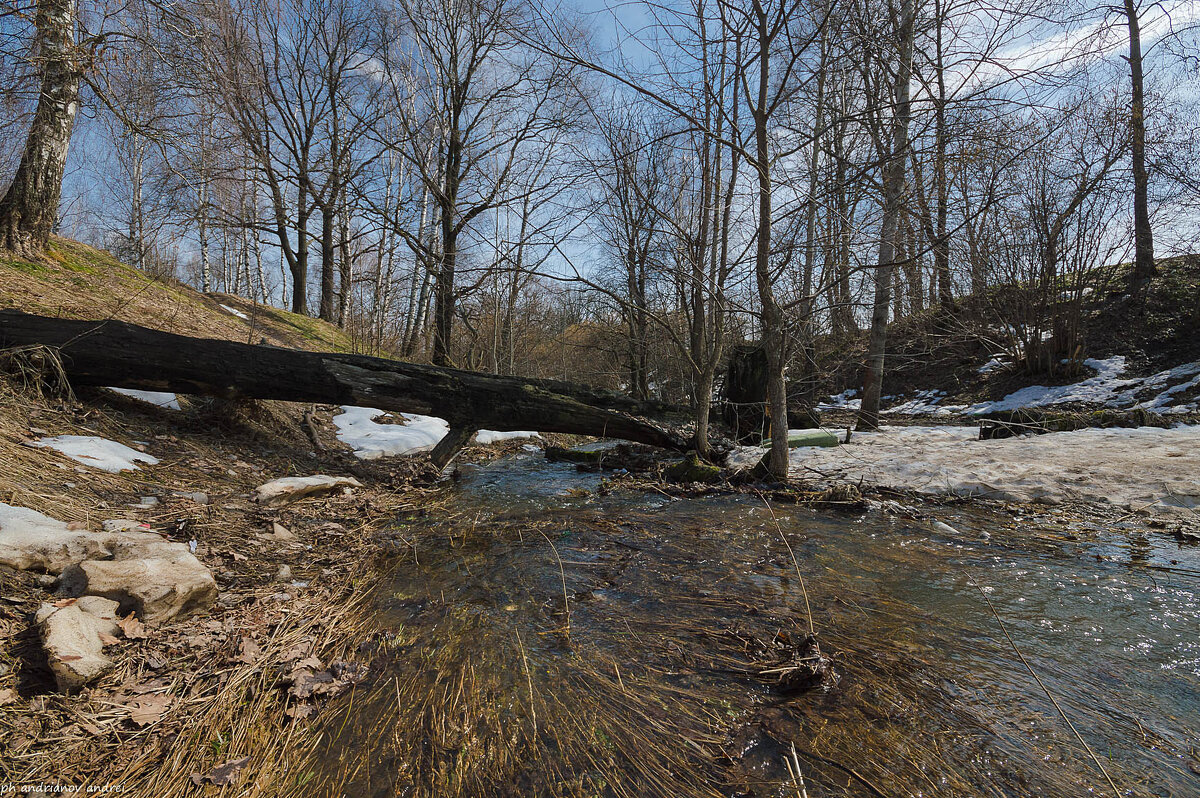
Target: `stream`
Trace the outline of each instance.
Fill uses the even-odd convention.
[[[1200,551],[1134,522],[1100,524],[1049,508],[1025,516],[967,505],[848,513],[775,505],[748,496],[687,499],[605,488],[600,477],[524,454],[462,468],[452,513],[399,518],[393,534],[411,543],[378,597],[378,631],[362,655],[373,660],[372,678],[323,714],[321,742],[296,794],[373,796],[801,796],[797,767],[809,796],[1112,796],[1153,796],[1200,796]],[[810,625],[840,677],[802,692],[783,689],[770,664],[802,641]]]

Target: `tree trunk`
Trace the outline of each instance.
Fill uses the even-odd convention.
[[[235,398],[240,397],[362,406],[442,417],[454,428],[557,432],[619,438],[677,450],[688,448],[681,435],[630,413],[648,414],[674,410],[660,403],[640,402],[622,394],[562,382],[497,376],[354,355],[313,352],[182,336],[116,321],[82,321],[40,317],[5,310],[0,313],[0,348],[42,344],[59,349],[67,376],[75,385],[112,386]]]
[[[43,250],[56,224],[66,158],[78,104],[81,70],[76,49],[74,28],[76,13],[76,0],[38,0],[35,19],[36,35],[35,53],[42,70],[39,98],[33,121],[15,177],[0,202],[0,250],[6,249],[26,257],[35,256]]]
[[[904,0],[898,32],[900,52],[895,89],[896,106],[891,125],[892,152],[885,168],[883,217],[876,272],[875,293],[863,386],[863,395],[857,426],[859,430],[877,430],[887,336],[887,324],[896,254],[896,243],[899,219],[902,209],[908,141],[908,128],[911,116],[910,87],[914,32],[914,0]]]
[[[1138,13],[1134,0],[1124,0],[1129,32],[1129,60],[1132,82],[1132,98],[1130,119],[1132,167],[1134,182],[1134,212],[1135,256],[1132,277],[1135,282],[1148,279],[1157,273],[1154,259],[1152,230],[1148,207],[1148,174],[1145,159],[1145,130],[1143,80],[1143,70]]]
[[[336,322],[334,302],[336,265],[335,260],[335,209],[331,204],[321,209],[321,275],[318,318],[332,323]]]

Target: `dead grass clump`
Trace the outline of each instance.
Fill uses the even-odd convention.
[[[0,350],[0,375],[18,388],[41,399],[52,397],[74,402],[74,395],[62,364],[59,352],[51,347],[40,345],[32,345]]]

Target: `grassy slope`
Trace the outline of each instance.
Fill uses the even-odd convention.
[[[155,279],[117,260],[111,254],[71,240],[54,238],[43,263],[0,258],[0,308],[16,308],[30,313],[71,318],[114,318],[180,334],[252,342],[264,341],[273,345],[313,350],[351,352],[355,344],[345,332],[326,322],[254,303],[244,298],[223,294],[204,294],[178,282]],[[250,317],[246,321],[219,307],[224,304]]]

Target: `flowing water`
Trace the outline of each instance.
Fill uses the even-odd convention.
[[[600,479],[526,455],[464,468],[452,517],[401,518],[395,535],[412,543],[379,600],[379,632],[364,656],[373,656],[373,678],[325,715],[323,743],[299,793],[357,796],[801,796],[784,757],[798,765],[809,796],[1074,796],[1114,794],[1100,764],[1123,796],[1200,796],[1200,552],[1138,525],[1087,523],[1053,511],[1023,516],[964,507],[936,509],[941,525],[919,511],[836,513],[767,504],[752,497],[685,499],[604,489]],[[799,693],[782,690],[772,657],[783,662],[810,629],[841,678]]]

